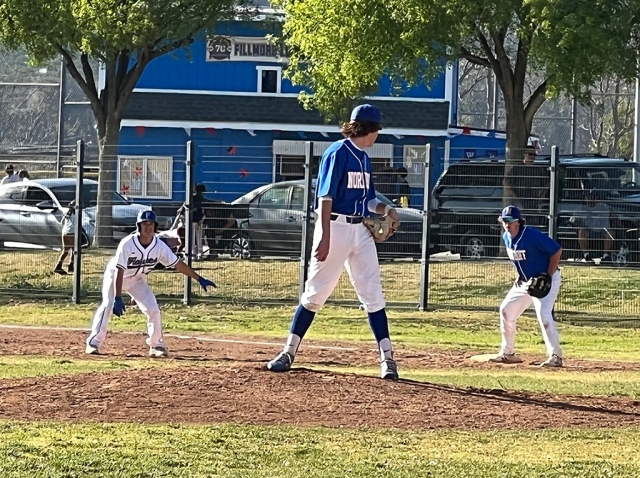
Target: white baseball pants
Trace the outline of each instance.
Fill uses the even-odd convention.
[[[524,283],[519,286],[515,284],[510,290],[500,306],[501,332],[502,336],[501,353],[506,354],[511,354],[515,353],[516,322],[525,310],[533,303],[546,347],[549,356],[554,355],[562,356],[558,332],[552,313],[561,283],[561,275],[559,270],[552,275],[552,286],[548,295],[541,299],[531,297],[526,291]]]
[[[344,268],[346,268],[353,286],[360,301],[364,306],[367,312],[375,312],[384,308],[385,304],[380,275],[380,271],[375,243],[368,229],[362,224],[350,224],[344,221],[344,216],[340,215],[337,220],[330,222],[330,246],[328,255],[325,261],[320,262],[313,256],[322,236],[322,231],[319,223],[314,231],[312,254],[309,270],[308,278],[305,284],[305,290],[301,296],[300,303],[307,309],[314,312],[319,311],[333,291],[338,282]]]
[[[147,276],[143,274],[123,279],[123,292],[127,292],[136,302],[141,311],[147,316],[148,345],[152,347],[163,344],[161,313],[155,297],[147,281]],[[108,323],[112,314],[115,297],[115,282],[117,268],[109,267],[105,272],[102,291],[102,302],[95,314],[92,325],[92,330],[87,340],[87,344],[97,347],[101,346],[107,336]]]

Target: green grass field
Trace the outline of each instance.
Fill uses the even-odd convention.
[[[556,309],[559,313],[587,315],[597,319],[622,317],[633,318],[640,316],[640,269],[623,268],[589,267],[568,263],[563,265],[563,285]],[[299,262],[294,260],[259,260],[247,261],[223,259],[194,264],[201,274],[213,279],[219,287],[213,294],[214,299],[235,303],[285,302],[293,303],[297,302],[300,272]],[[465,261],[433,262],[430,267],[429,305],[438,306],[496,309],[515,277],[512,265],[505,261],[483,262]],[[0,252],[0,292],[6,296],[27,297],[34,293],[50,297],[71,297],[72,276],[60,276],[51,273],[58,254],[55,250],[31,252]],[[419,302],[420,290],[420,263],[397,261],[382,263],[383,284],[387,301],[395,307],[416,308]],[[103,270],[112,251],[90,250],[84,253],[82,287],[84,296],[99,297]],[[180,274],[164,271],[152,273],[150,281],[158,295],[177,302],[182,298],[184,280]],[[330,300],[339,303],[358,303],[346,272],[342,277]],[[202,294],[196,283],[193,289],[196,299],[210,299],[212,294]]]
[[[173,424],[145,425],[132,423],[30,422],[0,419],[0,477],[238,477],[370,478],[387,477],[498,478],[510,477],[539,478],[610,477],[633,478],[640,476],[640,428],[558,429],[553,422],[553,411],[549,411],[549,430],[489,431],[415,431],[396,429],[352,429],[344,428],[240,425],[232,423],[202,426]],[[569,369],[550,372],[537,369],[401,369],[404,378],[454,386],[530,391],[564,395],[640,398],[640,366],[633,370],[600,372]],[[390,312],[392,337],[399,348],[450,350],[496,351],[499,340],[497,313],[443,309],[426,312],[395,310]],[[212,303],[187,307],[174,304],[162,305],[165,332],[195,335],[210,333],[253,339],[282,340],[286,334],[294,307],[247,306]],[[640,330],[623,323],[561,323],[559,327],[566,359],[592,359],[640,362]],[[178,362],[120,359],[96,360],[8,354],[0,356],[0,384],[17,378],[92,373],[107,374],[145,367],[173,367]],[[11,301],[0,304],[0,324],[87,328],[97,303],[72,306],[67,301]],[[327,307],[320,313],[307,337],[312,340],[353,343],[372,342],[365,314],[356,308]],[[518,347],[521,352],[544,354],[537,322],[529,315],[519,321]],[[138,311],[128,311],[123,318],[113,318],[113,330],[144,330],[144,318]],[[335,372],[373,374],[377,371],[370,367],[333,368]],[[178,365],[198,367],[203,364],[182,361]]]

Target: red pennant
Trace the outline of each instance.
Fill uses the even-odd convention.
[[[145,133],[145,129],[147,129],[143,126],[137,126],[136,128],[136,132],[139,137],[143,136]]]
[[[237,148],[232,146],[227,149],[228,154],[231,155],[235,155],[237,152]]]
[[[249,173],[246,169],[242,168],[240,170],[240,176],[241,178],[245,178],[248,177]]]
[[[212,136],[216,134],[216,132],[215,128],[213,128],[209,127],[211,128],[206,128],[207,133]]]
[[[471,134],[471,129],[468,127],[464,127],[462,131],[462,134]]]

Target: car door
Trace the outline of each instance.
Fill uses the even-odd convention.
[[[250,205],[250,217],[249,221],[252,240],[254,244],[254,248],[258,254],[292,252],[296,252],[295,245],[291,242],[296,233],[301,235],[301,222],[298,217],[290,208],[291,185],[276,185],[267,189],[253,199]]]
[[[44,189],[36,185],[31,184],[27,187],[22,200],[22,205],[20,210],[21,222],[21,230],[28,239],[30,244],[53,247],[60,245],[61,237],[60,212],[57,207],[57,203],[53,197]],[[42,209],[36,206],[45,201],[50,203],[51,207]]]
[[[22,184],[14,184],[5,185],[0,188],[0,241],[6,244],[25,242],[20,229],[21,218],[20,213],[24,187]]]

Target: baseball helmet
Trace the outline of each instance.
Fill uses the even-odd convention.
[[[145,210],[138,213],[137,218],[136,225],[139,232],[140,230],[140,224],[144,222],[150,221],[155,224],[155,230],[157,233],[158,227],[157,217],[154,211],[150,210]]]

